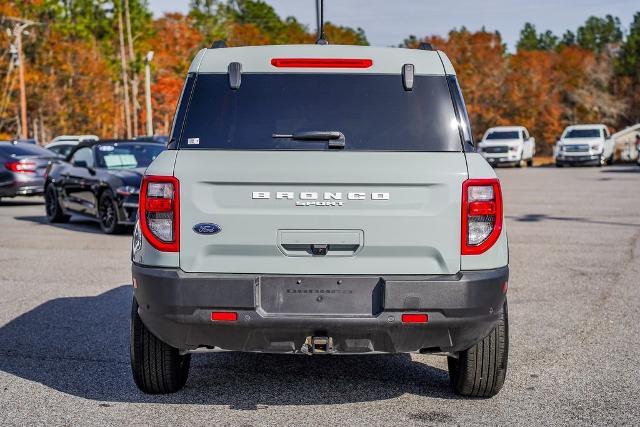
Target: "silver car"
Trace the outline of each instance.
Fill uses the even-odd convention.
[[[34,196],[43,194],[44,175],[48,164],[53,161],[59,161],[61,158],[54,153],[41,147],[32,144],[15,142],[0,142],[0,198],[6,197],[25,196]]]

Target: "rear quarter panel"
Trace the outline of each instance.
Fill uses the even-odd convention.
[[[140,231],[139,224],[136,222],[133,238],[132,257],[132,261],[140,265],[159,267],[179,267],[179,252],[162,252],[155,249],[144,237]],[[165,150],[153,161],[146,170],[145,175],[173,176],[175,162],[177,150]]]
[[[499,268],[508,265],[508,240],[506,223],[503,217],[503,225],[501,234],[497,242],[488,250],[485,253],[477,255],[461,255],[461,270],[479,270]],[[479,179],[496,178],[497,176],[492,167],[486,162],[482,156],[477,153],[467,153],[467,162],[469,179]],[[503,194],[503,203],[505,203],[504,198],[504,191]]]

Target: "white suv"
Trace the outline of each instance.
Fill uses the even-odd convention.
[[[564,131],[560,139],[556,144],[554,154],[556,166],[561,167],[567,164],[594,164],[600,166],[612,163],[614,154],[614,142],[610,137],[610,133],[607,127],[603,124],[594,124],[592,125],[578,125],[568,126]]]
[[[521,126],[499,127],[493,127],[487,130],[479,144],[477,151],[492,165],[513,165],[519,167],[526,162],[527,166],[532,166],[535,152],[535,138],[531,137],[527,129]]]

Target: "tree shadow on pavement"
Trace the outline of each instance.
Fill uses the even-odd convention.
[[[70,297],[51,300],[21,315],[0,328],[0,370],[74,396],[102,401],[226,405],[232,409],[253,410],[272,405],[308,405],[349,403],[391,399],[407,393],[446,399],[459,399],[449,390],[447,371],[412,360],[409,355],[384,355],[324,357],[312,356],[253,354],[232,352],[193,355],[190,377],[184,390],[171,395],[153,396],[140,393],[133,383],[129,362],[129,319],[132,293],[130,285],[124,285],[94,297]]]
[[[13,218],[19,221],[28,221],[37,224],[49,226],[71,231],[98,234],[104,234],[102,231],[98,222],[93,220],[75,216],[67,223],[49,223],[45,216],[34,215],[36,216],[17,216]]]
[[[622,168],[617,168],[613,169],[607,168],[601,170],[601,173],[636,173],[640,174],[640,166],[634,165],[634,166]]]
[[[550,220],[555,221],[560,221],[579,222],[587,224],[592,224],[609,225],[629,227],[640,227],[640,224],[628,223],[609,221],[593,220],[588,218],[578,217],[562,217],[543,214],[527,214],[519,216],[507,215],[507,219],[520,222],[542,222]]]

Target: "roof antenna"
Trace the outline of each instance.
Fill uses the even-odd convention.
[[[317,29],[318,38],[315,44],[322,45],[327,45],[328,41],[325,39],[324,28],[323,6],[324,0],[316,0]]]

